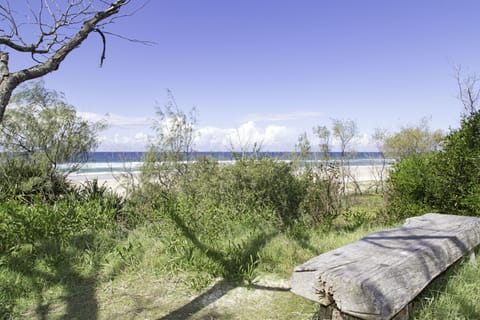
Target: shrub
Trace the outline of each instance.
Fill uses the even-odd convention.
[[[430,209],[427,199],[431,198],[429,192],[433,183],[432,177],[434,174],[432,167],[432,161],[430,161],[433,156],[426,154],[420,154],[407,157],[396,163],[390,171],[390,178],[389,182],[391,187],[388,194],[389,205],[387,211],[390,216],[389,219],[393,221],[407,217],[423,214]]]
[[[281,162],[272,159],[264,158],[259,160],[250,159],[238,161],[232,166],[227,166],[223,168],[231,182],[229,193],[232,202],[245,206],[250,209],[257,208],[260,210],[266,210],[271,209],[284,226],[288,226],[292,222],[298,218],[300,213],[299,206],[302,200],[304,191],[301,183],[295,175],[293,165],[289,163]]]
[[[476,111],[466,116],[462,120],[461,127],[457,130],[453,130],[447,135],[443,144],[443,151],[410,156],[395,164],[390,174],[390,185],[388,211],[395,219],[420,214],[428,210],[433,210],[446,213],[470,215],[480,215],[480,112]]]
[[[63,175],[55,171],[51,171],[40,163],[20,158],[14,158],[5,156],[0,161],[0,200],[5,201],[12,199],[22,200],[26,202],[30,203],[36,199],[41,199],[44,201],[52,201],[70,192],[71,187]]]
[[[320,166],[314,168],[306,167],[301,179],[304,189],[304,196],[300,205],[301,212],[309,218],[314,225],[322,225],[328,229],[331,225],[333,221],[341,212],[341,182],[339,178],[339,172],[337,167]]]

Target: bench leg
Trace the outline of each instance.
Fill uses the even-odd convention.
[[[470,253],[469,259],[469,263],[474,264],[476,264],[476,255],[475,250],[472,250]]]

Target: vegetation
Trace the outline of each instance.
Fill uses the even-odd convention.
[[[88,153],[98,146],[98,134],[106,125],[102,123],[94,123],[81,119],[77,114],[73,106],[69,105],[60,93],[45,88],[43,82],[39,81],[23,86],[12,98],[13,105],[5,114],[4,120],[0,125],[0,143],[3,152],[0,158],[0,198],[5,200],[19,196],[25,199],[35,196],[51,200],[66,192],[68,188],[66,181],[67,175],[77,170],[87,159]],[[59,165],[66,162],[72,163],[70,167],[59,170]]]
[[[382,150],[388,158],[400,159],[414,155],[428,153],[434,151],[440,150],[444,135],[440,130],[436,130],[432,131],[429,127],[427,118],[423,118],[418,125],[404,127],[398,132],[394,134],[389,134],[386,132],[376,131],[375,140],[380,140],[382,144]]]
[[[158,110],[157,135],[145,160],[139,180],[125,196],[119,196],[94,180],[75,187],[68,180],[57,164],[74,159],[82,163],[84,152],[96,147],[96,133],[103,125],[83,122],[59,94],[35,83],[16,95],[17,106],[7,112],[3,126],[3,148],[8,152],[0,163],[2,198],[0,202],[0,319],[27,318],[49,319],[64,318],[94,319],[127,317],[177,319],[237,318],[314,319],[317,315],[315,304],[289,294],[287,283],[293,267],[318,254],[352,242],[371,232],[394,226],[410,215],[418,215],[428,210],[450,210],[463,214],[479,214],[479,139],[480,117],[476,111],[465,115],[460,129],[452,131],[444,140],[442,151],[407,155],[395,164],[388,185],[388,204],[383,195],[346,192],[344,171],[328,159],[330,132],[326,127],[315,127],[314,132],[319,141],[320,155],[313,163],[304,161],[312,147],[306,133],[300,137],[297,146],[300,158],[290,163],[245,154],[232,164],[225,165],[209,158],[190,160],[195,133],[195,113],[183,113],[170,93],[170,103]],[[478,268],[462,263],[453,268],[415,300],[414,309],[417,318],[474,319],[479,317]],[[356,130],[336,128],[344,122],[339,121],[332,131],[334,136],[343,135],[345,152]],[[36,129],[46,134],[32,134]]]
[[[416,215],[420,212],[430,211],[445,212],[466,215],[480,215],[480,209],[480,130],[480,111],[473,111],[463,116],[460,128],[452,131],[444,138],[442,151],[411,155],[396,164],[390,174],[391,184],[389,210],[395,218]]]

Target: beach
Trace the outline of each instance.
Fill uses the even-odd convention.
[[[129,169],[124,171],[106,171],[82,173],[82,172],[71,174],[68,179],[76,185],[80,185],[88,181],[92,181],[96,179],[100,185],[104,185],[109,188],[114,192],[121,194],[125,194],[126,190],[127,179],[125,176],[125,172],[137,182],[141,171],[135,170],[133,171]],[[389,167],[383,167],[380,165],[359,165],[348,167],[347,182],[356,182],[364,186],[368,186],[375,182],[387,179]]]

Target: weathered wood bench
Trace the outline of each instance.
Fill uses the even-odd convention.
[[[480,218],[440,214],[427,214],[407,219],[404,225],[399,228],[370,234],[356,242],[320,255],[295,268],[292,279],[292,292],[321,304],[325,319],[409,319],[409,304],[431,281],[459,259],[470,253],[480,244]]]

